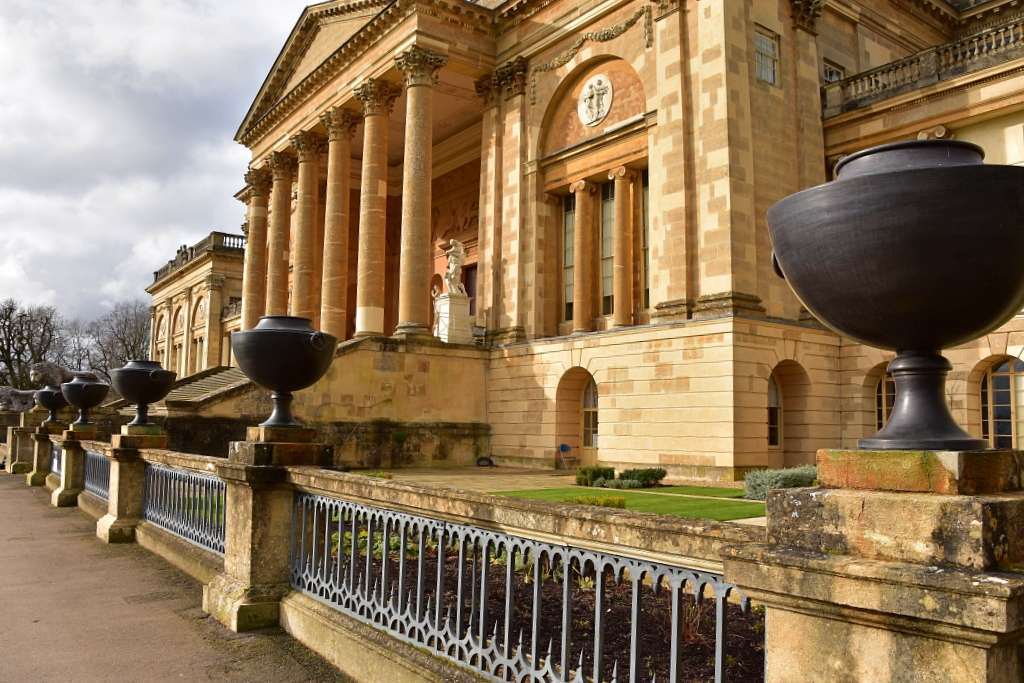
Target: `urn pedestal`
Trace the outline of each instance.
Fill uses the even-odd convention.
[[[438,296],[435,300],[434,305],[436,320],[436,336],[446,343],[459,344],[473,344],[470,310],[470,297],[447,292]]]

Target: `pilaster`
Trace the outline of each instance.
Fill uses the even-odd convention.
[[[522,305],[528,286],[524,275],[525,261],[529,256],[530,242],[525,218],[522,213],[524,198],[523,165],[527,159],[526,108],[526,86],[527,70],[525,60],[521,57],[498,68],[495,73],[502,97],[503,126],[501,148],[502,159],[500,264],[501,294],[496,330],[524,328]]]
[[[500,88],[497,77],[492,74],[476,82],[476,90],[484,102],[481,141],[481,177],[478,224],[478,282],[476,324],[492,332],[498,328],[501,292],[501,237],[502,173],[502,125],[500,99]]]

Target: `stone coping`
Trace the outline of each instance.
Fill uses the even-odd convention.
[[[216,475],[216,468],[218,464],[226,464],[227,460],[223,458],[193,454],[189,454],[161,449],[139,449],[140,458],[149,463],[164,465],[170,467],[197,472],[205,474]]]
[[[719,550],[730,545],[765,542],[765,529],[735,523],[666,516],[650,513],[501,496],[479,492],[420,485],[374,478],[311,467],[288,467],[287,481],[296,489],[405,513],[416,514],[454,523],[503,532],[533,540],[634,557],[639,559],[719,573],[724,571]]]

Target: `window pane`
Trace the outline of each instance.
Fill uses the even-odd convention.
[[[573,270],[574,262],[575,216],[575,196],[571,194],[565,197],[564,202],[563,225],[563,286],[564,321],[572,321],[572,303],[574,296],[574,274]]]

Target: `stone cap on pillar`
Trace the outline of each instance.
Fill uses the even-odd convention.
[[[111,437],[111,444],[114,449],[167,449],[169,442],[169,436],[165,434],[116,434]]]
[[[230,442],[228,460],[232,464],[250,466],[327,466],[330,453],[329,447],[323,444],[286,442],[268,443],[250,441]]]
[[[82,441],[97,440],[99,433],[95,424],[85,425],[76,425],[72,424],[70,429],[67,429],[62,432],[62,438],[66,441]]]
[[[307,428],[283,427],[267,427],[259,426],[247,428],[247,441],[262,443],[312,443],[316,436],[315,430]]]
[[[821,487],[900,492],[924,492],[957,495],[973,495],[1023,490],[1021,469],[1024,464],[1024,451],[1009,450],[961,451],[922,451],[822,449],[817,452],[818,482]]]

